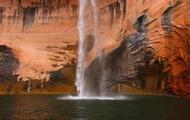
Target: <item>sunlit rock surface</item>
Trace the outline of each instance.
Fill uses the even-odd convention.
[[[123,92],[140,93],[172,93],[179,95],[185,96],[190,94],[190,27],[190,1],[188,0],[129,0],[98,0],[99,14],[99,37],[101,41],[98,46],[93,44],[93,36],[89,35],[91,30],[87,28],[89,34],[85,37],[90,40],[87,46],[88,52],[86,53],[87,57],[86,63],[87,69],[86,75],[90,81],[97,81],[95,82],[89,82],[89,87],[93,88],[92,90],[97,91],[99,79],[106,79],[107,89]],[[77,26],[78,16],[78,0],[0,0],[0,44],[5,45],[12,49],[14,55],[18,60],[20,64],[15,74],[19,74],[23,78],[39,79],[40,74],[45,74],[43,78],[47,78],[52,72],[56,72],[68,65],[76,65],[78,38]],[[98,65],[98,53],[97,48],[101,46],[104,58],[104,66]],[[91,21],[88,19],[88,25],[91,26]],[[104,71],[99,70],[103,67]],[[91,10],[87,11],[88,14]]]
[[[118,5],[120,6],[124,6],[125,9],[123,13],[119,6],[118,14],[121,15],[113,14],[114,19],[110,19],[111,23],[118,23],[118,21],[122,23],[118,31],[117,37],[114,39],[117,40],[115,45],[118,48],[113,49],[109,52],[105,52],[104,56],[105,62],[104,70],[102,72],[102,65],[97,65],[98,58],[93,61],[89,66],[86,75],[92,80],[90,81],[104,79],[106,78],[108,89],[111,88],[117,91],[130,92],[139,93],[137,92],[148,93],[173,93],[177,95],[188,96],[190,93],[190,48],[190,33],[189,29],[190,21],[189,13],[190,14],[189,4],[190,0],[163,0],[155,1],[151,0],[129,1],[129,0],[125,3],[124,1],[120,1]],[[91,87],[98,85],[98,81],[91,83]],[[117,6],[113,11],[117,13]],[[94,91],[98,88],[94,87]],[[123,15],[122,19],[119,18]],[[105,51],[107,49],[105,46]]]
[[[19,66],[13,74],[19,76],[16,81],[19,82],[19,81],[38,80],[43,81],[52,80],[48,78],[50,78],[54,72],[67,68],[67,66],[76,66],[78,39],[77,20],[78,22],[78,0],[17,0],[0,0],[0,44],[5,45],[11,48],[15,57],[19,60]],[[102,30],[100,31],[102,35],[101,38],[103,39],[101,44],[105,46],[111,46],[115,45],[115,38],[117,31],[116,27],[111,27],[113,18],[113,14],[115,14],[112,8],[116,6],[111,6],[115,1],[106,0],[104,1],[99,1],[100,12],[102,21],[101,26]],[[96,48],[91,48],[89,45],[89,50],[92,52],[88,54],[88,64],[95,58],[97,53]],[[74,82],[75,77],[74,79],[73,77],[70,81]],[[7,89],[7,87],[3,87],[2,89]],[[116,24],[121,26],[121,23]],[[89,38],[92,35],[88,34]],[[75,87],[73,82],[72,87]]]
[[[78,4],[78,0],[0,0],[0,44],[9,46],[13,51],[15,57],[19,59],[20,63],[19,67],[15,74],[19,74],[25,80],[29,78],[38,79],[39,74],[44,73],[48,75],[50,71],[57,70],[61,68],[65,65],[72,64],[76,64],[76,54],[78,37],[77,28],[76,23],[77,25]]]

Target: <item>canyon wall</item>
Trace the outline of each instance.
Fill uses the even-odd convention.
[[[78,12],[78,0],[0,0],[0,63],[0,93],[23,93],[27,91],[28,83],[31,80],[31,92],[36,92],[41,93],[42,91],[49,92],[71,92],[75,90],[74,83],[74,76],[75,70],[73,70],[75,67],[77,55],[78,34],[77,30]],[[57,79],[61,81],[56,81],[55,78],[59,78]],[[71,71],[71,74],[67,73]],[[69,82],[65,82],[66,79]],[[57,75],[58,77],[54,77]],[[61,75],[63,77],[59,77]]]
[[[105,79],[108,89],[112,88],[112,90],[123,92],[134,93],[151,93],[172,94],[184,96],[190,96],[190,30],[190,16],[189,18],[190,10],[190,0],[161,0],[157,1],[153,0],[138,0],[130,1],[131,0],[122,1],[122,0],[117,2],[116,7],[112,8],[114,12],[113,16],[117,18],[121,22],[122,26],[118,26],[121,28],[117,28],[118,32],[116,39],[115,37],[116,42],[115,46],[111,50],[109,49],[106,53],[106,48],[105,46],[104,61],[104,66],[100,65],[97,65],[98,58],[92,61],[90,65],[88,66],[86,74],[91,81]],[[97,82],[92,82],[90,87],[97,86],[99,82],[95,81]],[[111,19],[111,23],[118,22],[118,21]],[[124,6],[125,10],[122,10],[120,6]],[[94,87],[93,91],[96,91],[97,87]],[[117,12],[120,15],[120,16],[117,16]],[[123,15],[122,19],[119,18]],[[110,4],[113,6],[116,4]]]
[[[105,79],[107,85],[107,89],[115,91],[133,93],[157,93],[172,94],[186,96],[190,95],[190,19],[190,0],[98,0],[99,16],[99,39],[101,39],[98,47],[102,48],[103,57],[104,61],[103,66],[98,64],[98,56],[97,46],[94,46],[94,39],[90,33],[91,29],[86,37],[89,42],[87,46],[88,52],[86,53],[87,57],[86,63],[88,67],[85,74],[89,80],[89,87],[95,88],[91,90],[97,91],[99,79]],[[0,44],[5,45],[11,49],[13,58],[17,63],[11,73],[14,75],[18,75],[24,79],[21,80],[36,79],[48,79],[54,72],[60,73],[66,66],[75,66],[77,57],[78,35],[77,27],[79,0],[0,0]],[[88,24],[91,25],[89,19]],[[90,9],[87,14],[91,12]]]
[[[16,58],[18,58],[20,63],[18,70],[15,74],[19,74],[21,76],[25,79],[30,78],[40,78],[38,77],[42,72],[48,74],[49,72],[61,69],[63,66],[74,65],[76,64],[77,53],[78,39],[78,35],[77,24],[78,20],[79,0],[0,0],[0,44],[9,46],[12,50]],[[108,42],[103,41],[102,44],[106,44],[106,46],[114,45],[113,40],[113,30],[117,32],[116,28],[110,30],[109,24],[113,23],[113,12],[111,8],[116,6],[112,6],[113,1],[107,0],[98,2],[101,10],[100,11],[102,21],[100,25],[104,25],[101,30],[102,34],[101,38],[106,38]],[[90,56],[89,54],[89,59],[93,59],[96,55]],[[94,49],[94,55],[96,52]],[[91,10],[88,11],[91,12]]]
[[[72,69],[67,70],[68,67],[75,68],[76,64],[77,55],[78,39],[78,32],[77,27],[79,4],[79,0],[0,0],[0,45],[4,45],[8,47],[12,52],[15,59],[17,59],[18,63],[17,67],[13,69],[7,79],[6,74],[0,73],[3,75],[2,79],[6,78],[6,80],[12,80],[13,82],[8,81],[7,84],[0,84],[0,91],[10,91],[10,88],[14,88],[15,83],[17,87],[17,82],[28,81],[33,81],[37,80],[42,81],[46,81],[48,85],[53,85],[55,90],[59,92],[64,91],[61,89],[61,85],[65,89],[64,92],[68,88],[67,92],[69,92],[69,88],[74,89],[74,84],[75,78],[71,77],[67,77],[67,72],[70,71],[72,75],[76,72]],[[117,31],[116,26],[113,22],[113,16],[116,21],[118,19],[112,15],[116,12],[112,10],[117,6],[111,4],[116,1],[105,0],[98,2],[102,21],[101,22],[101,38],[106,38],[102,40],[103,46],[114,46],[115,44],[114,36],[116,36]],[[89,63],[96,57],[97,52],[94,47],[92,51],[91,49],[91,54],[88,54]],[[67,78],[69,84],[66,82],[60,82],[64,80]],[[17,90],[12,91],[18,91],[27,90],[24,88]],[[56,79],[61,81],[53,83],[52,81],[56,81]],[[89,39],[91,39],[91,35],[88,35]],[[27,86],[27,82],[22,83]],[[92,12],[90,10],[86,12]],[[62,75],[64,77],[58,77]],[[120,25],[119,23],[116,25]],[[115,25],[115,27],[111,27]],[[89,47],[90,50],[90,44]]]
[[[0,44],[3,45],[9,46],[12,50],[16,58],[19,60],[20,64],[15,74],[20,74],[18,75],[24,79],[22,80],[31,79],[41,79],[45,77],[48,79],[49,73],[52,71],[60,69],[68,65],[72,64],[76,64],[76,53],[78,37],[77,26],[76,27],[78,16],[78,0],[0,0]]]

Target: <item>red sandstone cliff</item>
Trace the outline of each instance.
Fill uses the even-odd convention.
[[[144,1],[137,1],[139,2],[131,1],[127,1],[127,10],[125,22],[125,27],[122,29],[126,29],[126,33],[122,36],[128,36],[136,31],[137,31],[137,34],[146,34],[146,40],[145,46],[141,49],[146,53],[143,53],[145,59],[150,54],[154,57],[153,59],[149,57],[149,63],[146,63],[146,59],[144,64],[150,65],[158,59],[159,65],[160,67],[163,63],[163,69],[157,74],[162,74],[159,79],[161,79],[160,88],[163,84],[165,85],[164,89],[170,89],[175,93],[179,95],[190,95],[190,40],[189,42],[190,36],[190,5],[190,0],[161,0],[157,1],[147,0]],[[165,76],[166,73],[170,75]],[[134,8],[130,8],[131,5]],[[123,40],[120,37],[119,40]],[[152,69],[158,69],[157,67]],[[156,87],[159,89],[159,86]],[[152,71],[151,69],[150,75]],[[165,81],[165,83],[162,82]]]
[[[103,47],[105,59],[107,80],[109,84],[113,89],[121,86],[124,91],[130,86],[141,91],[155,92],[162,91],[167,91],[172,92],[178,95],[190,95],[190,35],[190,0],[137,0],[99,0],[99,22],[100,20],[99,30],[101,41],[101,47]],[[4,44],[12,48],[15,55],[19,60],[20,66],[18,70],[18,73],[25,77],[29,77],[33,78],[37,73],[53,71],[58,69],[65,65],[72,64],[76,64],[78,34],[77,30],[78,8],[78,0],[0,0],[0,43],[4,45]],[[96,46],[93,48],[89,47],[88,58],[87,64],[89,65],[87,69],[91,69],[93,73],[86,73],[92,79],[98,79],[97,76],[93,76],[94,73],[101,75],[98,70],[98,66],[96,63],[97,55]],[[88,39],[91,39],[90,34]]]
[[[108,87],[111,86],[119,87],[124,86],[119,89],[128,89],[125,91],[130,91],[130,89],[135,88],[139,89],[145,92],[159,92],[164,91],[176,94],[185,96],[190,94],[190,40],[189,42],[190,36],[189,26],[190,24],[190,16],[189,18],[190,11],[189,0],[163,0],[155,1],[151,0],[133,1],[129,1],[121,0],[109,5],[111,16],[114,18],[109,21],[115,25],[118,23],[122,26],[112,26],[116,30],[118,34],[113,39],[118,41],[114,43],[116,48],[109,49],[105,54],[105,69],[107,76],[107,81]],[[91,62],[91,63],[87,69],[91,69],[85,74],[91,79],[99,79],[102,77],[97,77],[97,75],[102,76],[102,72],[100,72],[103,66],[97,66],[97,58]],[[129,89],[125,85],[133,87]],[[105,51],[108,49],[104,46]]]
[[[59,69],[63,67],[63,65],[74,64],[76,63],[76,53],[78,37],[77,28],[76,23],[77,25],[78,4],[78,0],[0,0],[0,43],[8,46],[12,48],[15,55],[20,61],[19,70],[18,68],[17,73],[24,77],[24,79],[28,78],[38,78],[36,74],[41,74],[41,72],[48,72]]]

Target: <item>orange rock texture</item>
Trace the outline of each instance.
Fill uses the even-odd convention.
[[[124,0],[119,0],[109,5],[111,14],[114,19],[110,19],[111,23],[115,25],[119,22],[120,26],[111,26],[117,30],[117,35],[113,37],[116,41],[111,50],[109,48],[108,46],[104,46],[105,51],[109,49],[105,54],[104,58],[105,60],[104,75],[107,74],[106,81],[108,81],[108,86],[115,86],[114,89],[122,86],[124,90],[126,84],[135,88],[140,89],[146,92],[166,92],[173,93],[177,95],[187,96],[190,95],[190,40],[189,42],[190,36],[190,16],[189,18],[190,11],[189,0],[161,0],[157,1],[151,0],[140,0],[136,1]],[[89,79],[101,79],[101,77],[97,77],[97,75],[102,76],[102,72],[96,72],[103,68],[101,66],[96,66],[98,60],[96,59],[91,63],[87,69],[89,69],[93,72],[87,72],[86,75],[89,76]]]
[[[154,57],[154,59],[150,59],[150,63],[147,65],[151,65],[152,60],[158,59],[159,64],[163,62],[163,72],[158,73],[164,75],[159,77],[163,81],[165,78],[165,85],[168,86],[164,89],[169,89],[176,94],[181,95],[190,95],[190,30],[190,0],[161,0],[157,1],[149,0],[140,0],[138,1],[127,1],[126,13],[125,26],[123,29],[126,29],[124,36],[128,35],[137,31],[137,33],[146,33],[146,43],[144,48],[145,56],[152,54]],[[165,73],[169,74],[166,79]],[[119,40],[123,40],[120,37]],[[163,82],[160,83],[163,84]]]
[[[36,79],[41,78],[38,76],[48,77],[49,72],[59,69],[66,65],[71,64],[76,64],[76,53],[78,37],[77,29],[78,7],[78,0],[0,0],[0,44],[9,46],[14,53],[15,57],[19,59],[20,64],[18,68],[13,74],[18,74],[25,80],[29,78]],[[41,73],[46,73],[42,76]]]
[[[124,90],[128,86],[146,92],[168,92],[180,95],[185,96],[190,94],[190,5],[190,0],[105,0],[97,0],[99,12],[99,35],[100,41],[99,46],[92,46],[93,42],[89,42],[87,57],[87,71],[86,76],[93,80],[99,80],[103,72],[104,74],[109,88]],[[15,56],[14,57],[18,59],[19,66],[14,74],[18,74],[24,78],[38,79],[42,72],[46,78],[51,71],[55,71],[67,65],[75,65],[77,57],[78,35],[77,27],[79,3],[79,0],[0,0],[0,44],[5,45],[12,49]],[[101,47],[103,52],[104,60],[104,72],[100,71],[101,67],[97,65],[97,57],[98,59],[97,47]],[[89,31],[88,39],[94,39],[92,38]],[[92,10],[87,10],[87,16],[91,11]],[[88,86],[93,87],[97,83],[90,85]]]

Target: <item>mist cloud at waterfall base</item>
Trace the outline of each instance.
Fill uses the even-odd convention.
[[[70,95],[66,96],[62,96],[57,98],[59,100],[131,100],[132,98],[128,96],[119,95],[113,96],[75,96]]]

